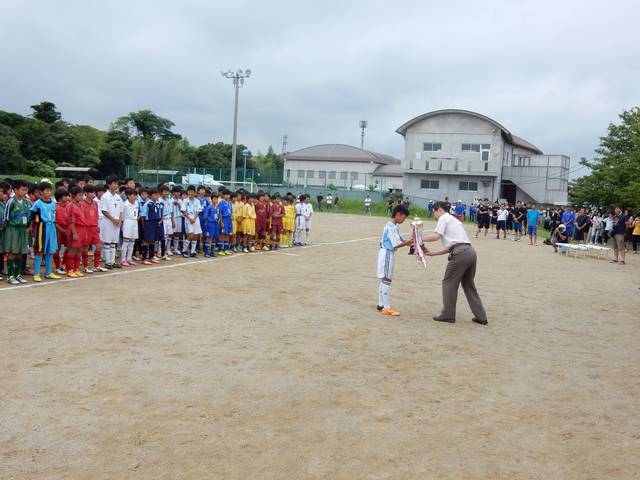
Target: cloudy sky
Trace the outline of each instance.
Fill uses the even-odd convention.
[[[245,1],[193,0],[187,1],[3,0],[0,18],[0,50],[2,61],[0,109],[29,114],[29,105],[45,99],[56,103],[67,121],[105,128],[118,116],[146,107],[176,122],[175,130],[195,144],[232,139],[233,89],[230,81],[221,77],[220,70],[250,68],[255,72],[240,93],[239,140],[256,152],[271,145],[280,152],[283,133],[289,134],[289,150],[320,143],[359,144],[358,120],[368,119],[367,148],[400,157],[404,142],[394,129],[415,115],[441,108],[471,109],[491,117],[549,153],[566,153],[574,159],[592,155],[599,138],[621,110],[640,105],[640,3],[634,0],[408,1]]]

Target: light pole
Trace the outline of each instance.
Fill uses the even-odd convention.
[[[243,160],[244,158],[243,173],[243,182],[247,183],[246,182],[246,171],[247,159],[250,154],[250,151],[246,148],[244,148],[242,152]]]
[[[235,72],[229,70],[225,72],[221,72],[222,76],[229,79],[232,79],[235,90],[234,120],[233,135],[232,157],[231,162],[231,169],[230,180],[232,183],[236,181],[236,156],[237,134],[238,104],[239,88],[243,86],[245,78],[249,78],[252,73],[250,69],[243,70],[239,69]]]
[[[361,149],[364,149],[365,129],[366,129],[368,125],[368,121],[364,120],[362,120],[359,122],[359,126],[362,130],[361,137]]]

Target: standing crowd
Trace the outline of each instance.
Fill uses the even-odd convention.
[[[150,265],[170,260],[174,255],[195,259],[201,252],[206,258],[310,244],[313,209],[308,195],[253,193],[242,190],[233,192],[222,186],[215,192],[204,186],[172,187],[165,183],[155,188],[146,188],[129,178],[122,182],[116,176],[109,176],[103,185],[96,185],[91,177],[76,181],[64,180],[53,185],[45,179],[36,185],[20,180],[5,179],[0,185],[0,274],[7,275],[8,283],[14,285],[28,283],[24,276],[32,276],[34,282],[60,279],[62,275],[73,278],[139,264]],[[33,260],[32,270],[27,266],[30,256]],[[44,262],[44,276],[40,273]]]

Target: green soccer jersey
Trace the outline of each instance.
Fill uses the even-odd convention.
[[[3,210],[9,225],[14,226],[28,226],[30,219],[30,202],[25,198],[18,200],[14,197],[8,201],[7,205]]]

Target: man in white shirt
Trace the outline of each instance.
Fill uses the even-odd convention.
[[[471,244],[462,223],[448,213],[449,205],[445,202],[435,202],[433,210],[433,215],[437,222],[435,233],[426,236],[422,239],[426,242],[442,241],[444,249],[437,252],[427,252],[428,257],[449,253],[449,262],[446,269],[442,284],[443,294],[443,309],[440,315],[432,317],[435,321],[455,323],[456,307],[458,291],[461,282],[466,298],[474,315],[473,322],[484,325],[488,324],[487,316],[475,286],[474,280],[477,260],[476,253]]]

